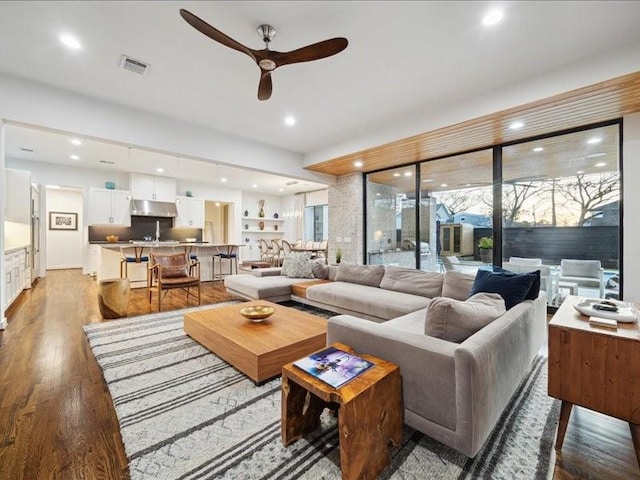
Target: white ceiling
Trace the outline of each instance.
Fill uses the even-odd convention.
[[[376,129],[489,92],[591,57],[595,58],[640,40],[640,2],[525,2],[418,2],[198,1],[134,1],[118,2],[96,1],[0,2],[0,72],[6,73],[208,127],[306,155]],[[349,47],[338,55],[318,61],[281,67],[273,73],[274,95],[264,103],[257,99],[259,69],[248,56],[216,43],[190,27],[178,14],[183,7],[238,41],[256,50],[264,47],[255,30],[262,22],[272,24],[278,32],[270,48],[284,52],[340,35],[349,39]],[[144,78],[119,68],[122,53],[152,64]],[[482,25],[482,17],[494,4],[504,8],[505,20],[490,29]],[[71,53],[57,39],[62,32],[76,35],[84,48]],[[285,127],[282,119],[289,113],[299,120],[295,128]],[[8,153],[18,147],[8,134]]]

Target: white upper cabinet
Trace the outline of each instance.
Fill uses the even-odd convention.
[[[179,196],[176,204],[178,215],[174,222],[174,227],[191,228],[204,228],[205,218],[205,207],[204,200],[190,197]]]
[[[5,220],[23,224],[31,224],[31,185],[32,179],[30,171],[6,169],[6,179],[7,199],[6,203]]]
[[[167,202],[175,202],[177,187],[176,180],[172,178],[138,174],[130,174],[130,187],[133,198],[137,200],[149,200]]]
[[[130,203],[130,191],[95,188],[89,188],[90,201],[89,212],[89,225],[110,225],[131,226]]]

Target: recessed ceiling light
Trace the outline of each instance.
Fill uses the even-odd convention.
[[[580,170],[575,173],[579,174],[583,174],[585,172],[581,170]]]
[[[445,183],[444,183],[439,186],[443,187],[447,187],[449,185]]]
[[[70,141],[70,143],[76,146],[80,146],[82,145],[82,141],[80,139],[76,138],[72,138]]]
[[[516,130],[521,129],[524,125],[524,123],[520,121],[513,121],[509,126],[510,129],[512,130]]]
[[[594,137],[588,140],[587,141],[588,144],[596,144],[601,142],[603,140],[599,137]]]
[[[376,192],[376,196],[380,196],[382,195],[378,192],[377,194]]]
[[[599,162],[594,165],[595,167],[599,167],[600,168],[605,166],[608,164],[605,162]]]
[[[285,117],[284,120],[285,125],[289,126],[293,126],[296,124],[296,120],[294,116],[289,115]]]
[[[224,183],[227,182],[227,178],[224,178],[224,177],[219,180]]]
[[[406,177],[408,177],[412,176],[412,172],[408,171],[404,173],[405,178]]]
[[[535,152],[541,152],[545,149],[542,147],[537,147],[532,150]]]
[[[156,171],[159,173],[163,173],[164,171],[164,169],[159,167],[158,169],[157,167]]]
[[[220,205],[220,202],[216,202],[215,205],[217,207],[221,206]]]
[[[605,156],[608,154],[604,152],[596,152],[598,153],[593,153],[586,155],[586,158],[596,158],[600,157]]]
[[[399,177],[400,175],[400,173],[397,173],[397,172],[392,175],[395,177]]]
[[[363,162],[361,161],[355,161],[353,165],[357,168],[359,168],[363,166]]]
[[[256,184],[252,184],[252,188],[256,188],[259,186]]]
[[[465,187],[470,187],[471,185],[472,184],[469,183],[465,184]]]
[[[74,160],[78,160],[81,158],[77,155],[73,154],[71,156],[70,154],[70,159]]]
[[[424,179],[423,182],[426,183],[433,182],[433,179],[429,178],[428,179]]]
[[[284,192],[284,189],[283,188],[279,188],[279,192]]]
[[[67,34],[64,34],[59,37],[60,42],[64,44],[67,47],[72,50],[78,50],[82,48],[81,45],[77,39],[77,38]]]
[[[61,187],[58,185],[46,185],[46,188],[56,189],[60,189]]]
[[[492,10],[483,17],[483,24],[486,26],[491,26],[496,24],[500,22],[503,18],[503,12],[499,10]]]

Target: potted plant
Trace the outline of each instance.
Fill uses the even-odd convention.
[[[339,247],[336,251],[336,263],[339,264],[340,264],[342,255],[342,252],[340,248]]]
[[[478,241],[478,247],[480,251],[480,258],[483,263],[492,263],[493,245],[493,241],[492,237],[481,237]]]

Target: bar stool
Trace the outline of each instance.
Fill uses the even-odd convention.
[[[216,246],[218,253],[213,256],[213,274],[212,278],[214,282],[216,279],[216,258],[218,259],[219,269],[219,274],[217,279],[221,280],[223,279],[222,266],[222,260],[227,259],[229,263],[229,275],[233,275],[233,268],[235,264],[235,273],[238,273],[238,245],[222,245],[220,246]]]
[[[133,263],[137,263],[137,264],[149,262],[149,257],[145,255],[142,255],[144,248],[143,246],[121,246],[120,249],[121,253],[120,270],[120,278],[128,278],[128,264]],[[134,250],[132,255],[131,250]]]

